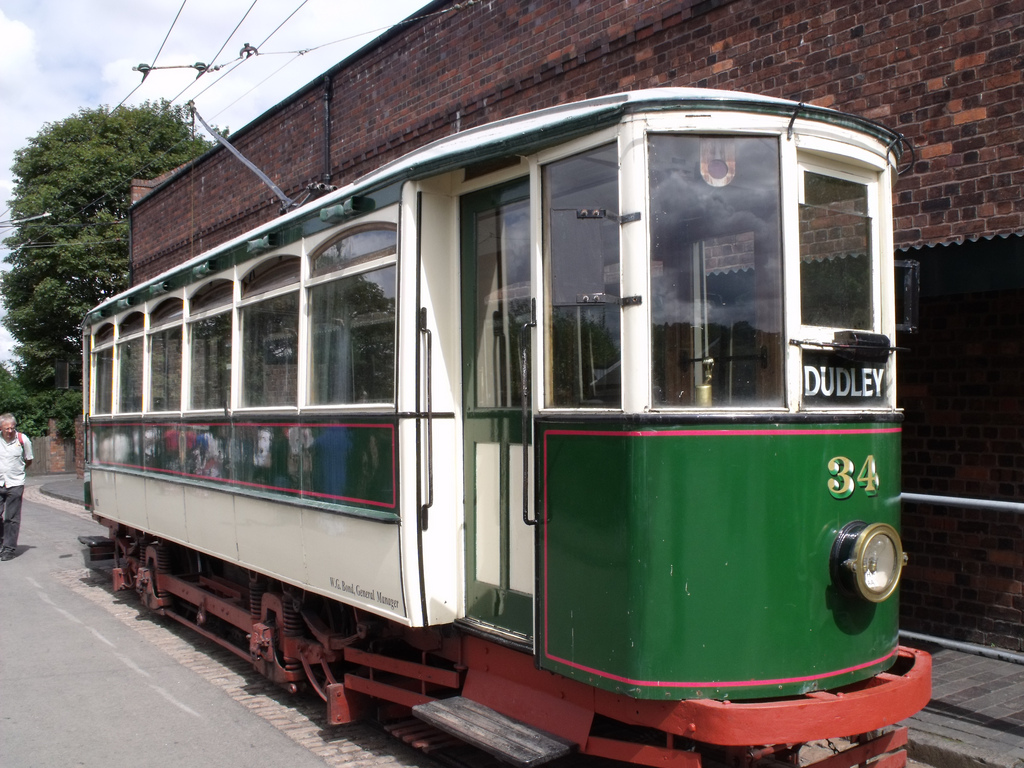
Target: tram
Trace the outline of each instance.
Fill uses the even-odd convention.
[[[902,137],[869,120],[816,106],[738,92],[654,88],[617,94],[521,115],[448,136],[104,302],[84,318],[89,506],[109,531],[116,588],[135,589],[145,605],[232,649],[277,683],[321,694],[331,723],[411,714],[520,766],[536,765],[572,751],[649,765],[700,766],[703,759],[746,765],[799,760],[802,744],[848,738],[827,766],[903,765],[906,729],[893,727],[922,708],[930,696],[930,657],[898,644],[901,413],[896,406],[896,310],[891,203]]]

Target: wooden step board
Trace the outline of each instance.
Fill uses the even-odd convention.
[[[463,697],[452,697],[417,705],[412,708],[413,715],[439,729],[455,736],[505,762],[521,768],[531,768],[568,755],[576,745],[571,742],[508,717],[476,702]]]
[[[114,542],[110,539],[104,536],[79,535],[78,539],[80,543],[87,547],[89,564],[102,560],[112,560],[114,556]]]

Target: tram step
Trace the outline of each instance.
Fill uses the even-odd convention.
[[[95,561],[113,559],[114,551],[113,541],[106,537],[102,536],[98,536],[80,535],[77,540],[88,549],[90,563]]]
[[[508,717],[476,702],[462,696],[428,702],[412,707],[413,715],[439,729],[455,736],[505,762],[521,768],[531,768],[570,754],[575,745],[569,741]]]

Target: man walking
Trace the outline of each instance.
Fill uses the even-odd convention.
[[[22,500],[24,489],[26,468],[30,465],[34,457],[30,440],[16,429],[16,418],[8,412],[0,416],[0,483],[0,508],[2,508],[3,530],[2,550],[0,548],[0,561],[10,561],[15,555],[20,526]]]

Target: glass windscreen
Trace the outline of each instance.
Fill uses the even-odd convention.
[[[774,406],[783,405],[782,279],[779,150],[775,137],[652,135],[649,139],[651,218],[652,399],[655,406],[702,407]]]

